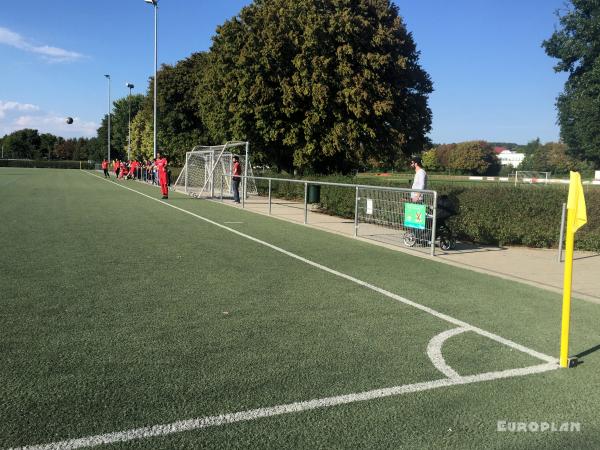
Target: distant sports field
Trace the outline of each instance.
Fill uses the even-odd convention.
[[[573,369],[556,369],[560,328],[560,296],[524,285],[446,265],[205,200],[196,200],[172,192],[168,201],[161,201],[159,188],[132,181],[107,181],[96,171],[1,168],[0,175],[1,258],[0,263],[0,448],[83,448],[97,445],[114,449],[235,448],[600,448],[600,305],[574,300],[572,317],[571,354],[579,354],[584,363]]]

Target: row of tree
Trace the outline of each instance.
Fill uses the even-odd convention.
[[[0,139],[0,144],[2,148],[2,158],[27,159],[31,159],[38,160],[42,159],[55,160],[100,160],[106,153],[106,146],[101,147],[103,143],[97,138],[77,138],[67,139],[48,133],[39,134],[38,130],[32,129],[22,129],[9,134]]]
[[[394,4],[389,0],[255,0],[235,17],[217,28],[210,51],[194,54],[174,65],[163,65],[158,73],[158,144],[175,164],[182,164],[186,152],[196,145],[222,143],[228,140],[249,140],[252,144],[253,162],[284,170],[322,173],[347,172],[375,165],[402,166],[407,157],[432,146],[426,137],[431,127],[431,112],[426,102],[433,89],[429,76],[420,66],[416,46]],[[596,0],[571,0],[571,9],[560,18],[561,27],[543,45],[549,55],[559,59],[556,70],[569,71],[570,77],[557,103],[563,144],[530,144],[523,167],[533,170],[562,171],[577,164],[590,168],[600,166],[600,39],[595,31],[600,27],[600,2]],[[114,102],[111,117],[111,156],[122,159],[127,157],[148,158],[153,153],[153,80],[149,81],[147,94],[121,98]],[[4,137],[5,145],[15,157],[83,157],[98,159],[104,156],[108,137],[106,115],[95,139],[54,141],[47,135],[35,136],[32,129]],[[439,146],[425,153],[424,158],[431,168],[469,173],[487,173],[497,170],[498,163],[488,142],[473,141]]]
[[[542,145],[539,139],[531,141],[526,145],[518,147],[514,150],[525,154],[525,158],[519,166],[519,170],[544,171],[556,174],[567,174],[571,170],[586,172],[593,170],[595,166],[592,161],[581,160],[571,154],[568,147],[565,143],[549,142]]]
[[[500,170],[500,163],[495,153],[492,145],[484,141],[469,141],[452,144],[444,144],[433,148],[423,153],[423,163],[425,168],[432,171],[446,171],[451,173],[462,174],[488,175],[497,174]]]
[[[516,170],[546,171],[557,174],[565,174],[571,170],[588,171],[594,168],[593,163],[579,160],[569,154],[567,146],[563,143],[550,142],[542,144],[538,138],[522,146],[510,143],[503,143],[503,147],[525,155],[524,159],[518,167],[506,166],[501,166],[494,149],[500,145],[496,143],[489,143],[485,141],[473,141],[438,145],[423,153],[423,164],[426,169],[435,172],[444,172],[456,174],[491,175],[504,174]]]

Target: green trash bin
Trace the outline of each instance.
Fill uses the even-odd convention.
[[[321,186],[319,185],[311,184],[309,185],[308,186],[308,194],[307,203],[319,203],[320,201],[320,190]]]

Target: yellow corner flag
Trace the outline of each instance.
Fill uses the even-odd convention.
[[[568,214],[567,219],[566,242],[563,294],[562,318],[561,337],[560,360],[561,367],[568,367],[568,348],[570,316],[570,308],[574,243],[574,237],[575,233],[579,228],[587,223],[586,207],[580,174],[577,172],[570,172],[570,181],[567,205]]]
[[[573,228],[572,232],[576,232],[579,228],[587,223],[586,205],[581,180],[581,175],[577,172],[570,172],[570,181],[567,206],[569,212],[569,216],[572,212],[574,217]]]

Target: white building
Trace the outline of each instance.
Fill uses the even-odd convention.
[[[516,168],[520,165],[524,158],[526,154],[514,152],[508,149],[504,149],[496,153],[501,165],[510,165]]]

